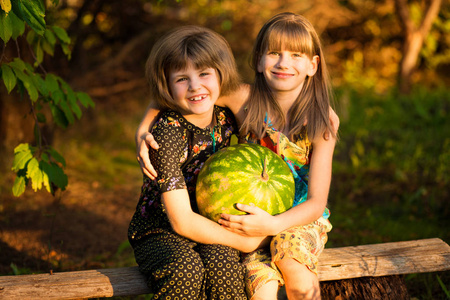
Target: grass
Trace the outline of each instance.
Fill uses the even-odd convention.
[[[333,180],[329,200],[333,230],[329,236],[328,247],[430,238],[439,237],[449,244],[450,240],[450,206],[449,202],[450,164],[450,92],[446,89],[429,90],[417,88],[410,96],[398,95],[395,91],[388,95],[377,95],[367,92],[363,94],[347,89],[338,91],[338,113],[341,117],[340,139],[335,152]],[[406,282],[413,298],[422,299],[448,299],[448,287],[450,283],[450,271],[439,274],[413,274],[406,277]]]

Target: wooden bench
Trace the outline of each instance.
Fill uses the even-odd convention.
[[[319,278],[321,282],[363,277],[367,278],[405,274],[442,271],[450,270],[450,246],[438,238],[420,240],[325,249],[320,258],[319,271]],[[0,299],[72,299],[123,296],[130,296],[150,293],[144,278],[139,272],[137,267],[126,267],[124,268],[105,269],[45,274],[10,276],[0,276]]]

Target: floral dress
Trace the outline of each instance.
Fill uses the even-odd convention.
[[[258,289],[270,280],[278,280],[280,285],[284,284],[283,277],[276,265],[276,261],[286,258],[292,258],[303,264],[312,272],[317,274],[317,270],[318,258],[323,250],[328,238],[327,233],[333,228],[328,219],[330,215],[328,208],[325,208],[321,218],[311,223],[303,226],[298,226],[287,229],[279,233],[272,238],[270,249],[259,249],[245,256],[243,262],[246,267],[246,283],[247,293],[250,298]],[[295,184],[295,195],[293,207],[307,200],[310,158],[313,150],[307,135],[306,127],[303,127],[302,131],[294,137],[294,141],[290,141],[284,134],[275,129],[267,116],[265,122],[267,123],[266,134],[262,139],[258,139],[251,133],[245,137],[246,142],[253,143],[258,143],[270,149],[280,156],[287,164],[293,173]]]
[[[200,128],[189,122],[179,113],[171,110],[163,112],[153,127],[152,133],[159,146],[158,150],[150,149],[150,159],[158,174],[157,180],[151,180],[145,175],[140,197],[128,231],[128,238],[134,250],[136,260],[142,273],[147,277],[149,287],[154,291],[154,299],[246,299],[244,281],[244,274],[239,252],[232,248],[220,245],[201,245],[175,233],[171,226],[161,199],[161,193],[179,189],[187,189],[193,211],[198,212],[195,200],[195,188],[198,174],[204,163],[214,152],[229,145],[232,134],[237,132],[237,125],[230,110],[216,106],[213,113],[216,120],[214,128]],[[218,277],[218,273],[227,275],[225,279]]]

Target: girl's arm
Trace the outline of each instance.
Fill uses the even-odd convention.
[[[149,155],[149,146],[156,150],[156,149],[160,148],[150,132],[151,127],[153,126],[160,111],[155,105],[152,100],[147,108],[143,118],[136,131],[135,136],[136,150],[137,154],[137,159],[139,163],[143,173],[153,180],[157,177],[157,173],[154,168],[150,162]]]
[[[238,216],[234,215],[222,214],[222,218],[218,222],[231,231],[250,236],[260,236],[275,235],[284,230],[291,227],[308,224],[320,218],[326,206],[331,181],[332,159],[336,140],[333,136],[326,140],[321,136],[318,136],[313,142],[313,152],[311,157],[308,192],[308,197],[306,201],[298,205],[279,215],[273,216],[259,208],[247,205],[238,204],[239,209],[250,214],[242,215]]]
[[[242,252],[250,252],[259,248],[267,244],[269,239],[265,237],[245,237],[222,228],[219,224],[208,219],[192,211],[187,190],[185,189],[179,189],[162,193],[162,201],[164,205],[170,222],[173,229],[176,233],[199,243],[206,244],[220,244],[232,247]]]
[[[137,157],[139,163],[144,174],[146,174],[149,178],[153,180],[157,177],[157,173],[150,162],[148,152],[149,148],[158,149],[158,145],[149,131],[154,124],[160,111],[152,100],[147,108],[144,116],[136,131],[135,138]],[[233,113],[239,125],[240,125],[244,117],[244,104],[248,98],[249,88],[249,84],[241,84],[240,88],[234,92],[228,95],[219,97],[215,105],[217,105],[229,108]]]

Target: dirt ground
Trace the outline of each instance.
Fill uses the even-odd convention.
[[[2,192],[0,206],[0,275],[12,274],[15,266],[20,273],[58,271],[63,271],[111,267],[121,263],[112,259],[117,253],[119,248],[127,239],[127,228],[137,202],[141,181],[131,180],[124,184],[116,184],[111,188],[105,189],[96,181],[90,183],[75,181],[70,183],[66,191],[62,192],[61,199],[53,198],[48,192],[38,192],[28,191],[18,199],[6,191]]]

